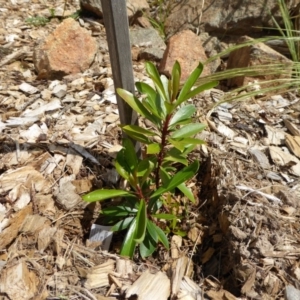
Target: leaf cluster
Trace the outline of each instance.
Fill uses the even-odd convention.
[[[191,190],[186,184],[197,172],[199,165],[198,161],[189,162],[188,155],[198,145],[204,142],[195,136],[204,129],[206,125],[194,122],[193,117],[196,111],[194,105],[187,103],[188,100],[204,90],[209,89],[217,85],[217,81],[206,83],[194,88],[194,84],[203,71],[203,66],[200,62],[180,89],[181,68],[178,62],[174,64],[170,80],[164,75],[160,76],[155,66],[151,62],[146,62],[146,72],[153,82],[153,86],[140,82],[136,83],[136,88],[143,97],[141,101],[131,93],[122,89],[117,90],[118,94],[143,118],[148,120],[153,125],[147,128],[135,125],[121,125],[122,130],[129,137],[123,140],[122,148],[117,155],[115,162],[116,171],[131,185],[127,190],[98,190],[84,196],[83,199],[88,202],[99,201],[116,197],[120,197],[124,199],[120,205],[103,209],[102,213],[112,225],[113,232],[128,229],[121,249],[121,255],[132,257],[137,245],[139,245],[140,256],[145,257],[151,255],[157,247],[157,243],[162,243],[168,250],[169,246],[167,233],[176,227],[177,222],[180,218],[170,211],[169,200],[176,191],[180,191],[185,197],[194,202],[194,196]],[[141,158],[136,154],[134,141],[141,143],[143,147],[143,154]]]

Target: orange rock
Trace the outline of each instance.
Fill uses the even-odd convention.
[[[200,62],[204,63],[207,59],[202,43],[199,37],[190,30],[184,30],[175,35],[170,38],[162,60],[159,68],[160,72],[168,76],[169,76],[172,71],[173,66],[176,60],[180,63],[181,69],[181,82],[183,82],[187,79],[190,74],[197,66]],[[210,70],[209,67],[205,67],[201,76],[205,76],[210,74]]]
[[[59,25],[34,52],[34,64],[40,78],[48,78],[52,79],[56,78],[60,78],[65,75],[79,73],[84,71],[89,68],[93,61],[98,49],[98,45],[96,41],[87,30],[83,28],[72,18],[68,18]]]

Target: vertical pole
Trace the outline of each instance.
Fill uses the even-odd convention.
[[[129,35],[129,27],[126,4],[126,0],[101,0],[104,22],[108,44],[113,77],[115,89],[122,88],[131,92],[134,93],[134,80],[131,55],[131,49]],[[137,115],[125,101],[121,99],[119,95],[116,92],[117,101],[121,124],[125,125],[137,125],[138,121]]]

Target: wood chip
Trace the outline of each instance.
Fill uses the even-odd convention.
[[[285,142],[290,151],[295,154],[299,159],[300,157],[300,136],[293,136],[286,134]]]
[[[1,293],[4,293],[8,295],[10,299],[33,299],[36,295],[38,291],[39,279],[35,272],[29,270],[25,261],[26,260],[22,259],[11,265],[6,267],[1,273],[1,277],[0,286]]]
[[[94,267],[90,269],[88,274],[87,275],[87,279],[84,285],[87,289],[92,289],[109,286],[109,273],[114,270],[115,266],[115,260],[109,259],[104,263]]]
[[[258,162],[260,166],[264,169],[270,169],[271,166],[270,165],[268,158],[263,152],[256,148],[252,147],[253,148],[248,149],[249,153],[252,155],[256,162]]]
[[[281,150],[280,148],[272,146],[270,146],[269,149],[270,155],[274,163],[279,166],[284,166],[288,168],[291,173],[297,176],[300,176],[300,161],[294,156]]]
[[[285,140],[285,132],[277,128],[274,128],[268,125],[265,125],[264,127],[266,131],[268,140],[271,145],[283,145]]]
[[[290,121],[286,119],[284,119],[284,123],[285,125],[292,135],[296,136],[300,136],[300,129],[298,129],[298,127]]]
[[[127,289],[126,294],[126,299],[130,298],[131,296],[136,295],[138,299],[149,300],[157,299],[162,300],[167,300],[170,295],[170,281],[166,274],[160,271],[155,274],[151,274],[149,270],[145,271],[135,282],[132,286]]]

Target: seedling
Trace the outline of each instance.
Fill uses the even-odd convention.
[[[117,197],[124,199],[119,205],[102,209],[101,213],[105,216],[108,223],[113,224],[112,231],[128,230],[119,253],[124,256],[132,257],[138,244],[141,257],[146,257],[152,254],[160,242],[169,250],[167,234],[171,228],[175,228],[180,216],[172,214],[169,203],[175,192],[179,191],[192,202],[196,201],[193,194],[186,182],[194,176],[198,169],[200,163],[196,160],[190,163],[188,157],[189,153],[198,145],[205,142],[195,136],[204,129],[205,125],[197,122],[193,119],[196,109],[193,104],[187,104],[188,100],[203,91],[215,87],[218,83],[217,81],[209,82],[195,88],[193,87],[203,70],[203,64],[199,64],[180,89],[181,68],[178,62],[174,64],[170,80],[164,75],[160,76],[155,66],[151,62],[146,62],[146,70],[153,83],[154,88],[143,82],[136,83],[137,90],[144,96],[142,102],[131,93],[122,89],[117,90],[118,94],[143,118],[151,122],[152,126],[148,129],[135,125],[121,125],[122,129],[129,138],[123,139],[123,147],[117,155],[115,162],[116,171],[129,183],[129,188],[125,190],[116,190],[103,189],[94,191],[82,197],[87,202],[101,201]],[[142,144],[142,156],[140,157],[136,154],[133,140]]]

